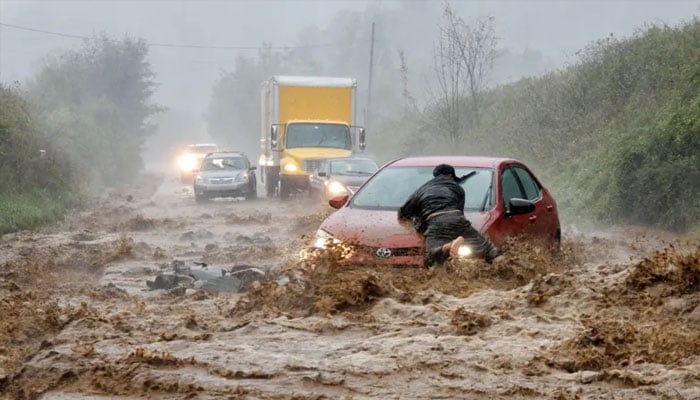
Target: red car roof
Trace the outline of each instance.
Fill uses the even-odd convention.
[[[448,164],[457,167],[470,167],[493,168],[502,163],[508,161],[517,161],[511,159],[505,158],[470,156],[426,156],[424,157],[412,157],[399,159],[390,163],[391,166],[435,166],[441,164]]]

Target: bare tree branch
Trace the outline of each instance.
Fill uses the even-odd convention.
[[[403,52],[403,48],[398,50],[398,55],[400,63],[400,75],[402,87],[402,97],[404,102],[403,106],[405,110],[416,111],[418,110],[416,99],[412,96],[408,88],[408,69],[404,51]]]
[[[480,95],[486,84],[488,75],[492,69],[497,54],[496,47],[498,39],[495,35],[494,18],[491,16],[477,19],[470,25],[457,15],[450,5],[446,4],[444,14],[449,35],[457,49],[461,62],[466,72],[466,85],[469,89],[469,95],[471,99],[471,106],[473,127],[478,128],[480,121],[479,117],[481,100]]]

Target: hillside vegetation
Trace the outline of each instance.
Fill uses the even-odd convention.
[[[16,90],[0,86],[0,234],[31,227],[51,220],[61,215],[64,209],[76,201],[76,186],[74,177],[64,156],[54,151],[51,145],[39,132],[36,121],[32,118],[29,105]]]
[[[77,204],[87,194],[94,193],[107,186],[127,182],[135,176],[142,167],[141,150],[145,140],[154,130],[148,119],[161,109],[150,102],[154,87],[153,74],[146,59],[148,49],[145,42],[128,38],[116,40],[101,36],[85,41],[79,49],[67,51],[48,60],[25,90],[0,87],[0,234],[33,227],[62,216],[67,207]]]
[[[579,52],[577,62],[569,67],[535,78],[528,78],[483,92],[478,126],[465,128],[457,146],[452,146],[435,131],[440,112],[434,105],[422,110],[406,109],[403,117],[387,121],[371,137],[370,148],[374,148],[385,158],[422,152],[432,153],[489,154],[518,158],[530,164],[555,194],[566,220],[643,224],[678,230],[697,229],[700,212],[700,21],[695,20],[679,27],[651,26],[630,38],[621,40],[610,37],[596,42]],[[466,106],[463,112],[468,118],[470,111]]]

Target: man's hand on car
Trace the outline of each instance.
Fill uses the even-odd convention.
[[[406,227],[411,227],[412,223],[412,220],[408,218],[406,218],[398,217],[397,220],[399,223],[400,224]]]

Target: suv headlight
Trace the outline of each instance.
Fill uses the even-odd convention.
[[[195,178],[195,184],[200,184],[205,183],[205,179],[203,178],[199,175],[198,174]]]
[[[247,172],[243,172],[236,177],[236,181],[241,182],[248,182],[249,178],[248,174]]]

